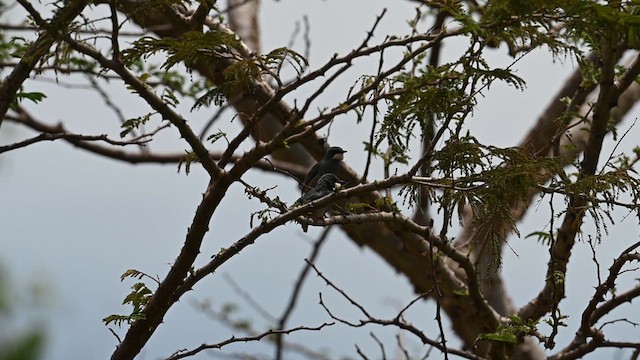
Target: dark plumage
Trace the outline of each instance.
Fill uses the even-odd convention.
[[[342,182],[334,173],[328,173],[323,175],[318,179],[317,184],[314,188],[310,190],[297,200],[292,206],[292,208],[317,200],[332,193],[341,186]],[[322,217],[328,208],[323,206],[323,208],[315,209],[310,215],[314,217]],[[308,226],[307,224],[302,224],[303,231],[307,233]]]
[[[330,147],[327,151],[324,158],[315,164],[310,170],[303,181],[303,192],[313,188],[317,185],[318,180],[324,175],[330,173],[334,174],[338,172],[338,169],[346,151],[339,147]]]

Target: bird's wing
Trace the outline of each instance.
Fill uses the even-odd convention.
[[[305,194],[297,200],[296,201],[291,207],[295,207],[300,206],[305,204],[319,199],[323,197],[332,193],[332,191],[323,189],[322,190],[314,189]]]
[[[320,162],[318,162],[312,167],[308,173],[303,181],[303,184],[308,187],[309,185],[312,181],[318,174],[320,170]],[[304,190],[308,190],[308,188],[306,189],[302,189]]]
[[[314,201],[319,199],[325,196],[324,192],[318,191],[312,191],[304,195],[304,203],[306,203]]]

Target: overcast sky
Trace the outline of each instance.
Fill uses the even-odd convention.
[[[163,278],[181,247],[187,229],[207,183],[206,175],[196,167],[188,176],[177,172],[177,166],[129,165],[83,152],[60,141],[38,144],[0,156],[0,264],[12,281],[13,289],[20,294],[14,319],[18,325],[41,324],[48,330],[47,360],[109,358],[117,341],[100,320],[111,313],[126,314],[131,308],[121,304],[134,280],[120,281],[119,276],[130,267]],[[196,303],[208,301],[218,310],[225,302],[238,304],[238,317],[252,319],[258,330],[265,330],[268,322],[237,295],[223,274],[227,274],[274,316],[280,316],[286,297],[311,248],[309,243],[321,231],[313,227],[306,236],[293,222],[266,235],[212,277],[200,283],[172,310],[138,359],[155,359],[168,356],[178,349],[222,341],[232,333],[194,309]],[[381,42],[386,34],[406,34],[406,21],[416,14],[409,1],[264,1],[261,10],[262,43],[264,51],[287,45],[297,22],[307,15],[311,26],[311,65],[319,67],[335,53],[346,53],[358,45],[383,7],[389,8],[374,40]],[[516,146],[575,64],[570,61],[554,63],[544,51],[534,52],[514,66],[528,84],[524,92],[496,84],[481,100],[467,125],[480,141],[499,146]],[[316,265],[329,277],[379,317],[392,317],[415,296],[410,285],[372,252],[358,247],[335,228]],[[63,120],[69,130],[90,134],[119,134],[119,123],[101,99],[86,90],[57,88],[43,79],[27,82],[28,90],[45,92],[48,98],[39,106],[27,106],[37,117],[52,124]],[[532,239],[511,237],[510,250],[505,248],[503,269],[510,294],[518,305],[523,305],[541,290],[549,250]],[[290,340],[325,349],[333,356],[356,356],[354,343],[376,359],[378,348],[369,331],[384,339],[390,352],[394,350],[396,330],[371,327],[356,330],[337,325],[320,333],[297,333]],[[215,217],[203,246],[203,260],[248,232],[250,212],[263,207],[255,200],[248,200],[239,186],[232,187],[219,215]],[[576,311],[582,309],[590,297],[597,279],[588,244],[577,243],[567,278],[567,298],[560,307],[571,316],[556,342],[563,347],[573,336],[579,317]],[[337,313],[355,320],[357,312],[312,275],[299,301],[299,309],[289,324],[314,326],[330,320],[318,304],[318,291]],[[597,249],[603,273],[621,250],[639,238],[637,220],[618,212],[615,217],[617,224]],[[363,133],[368,132],[347,119],[333,126],[329,141],[348,150],[346,161],[359,172],[364,168]],[[299,194],[293,182],[256,170],[247,174],[247,182],[264,187],[279,185],[275,191],[284,201],[293,202]],[[108,90],[129,118],[143,114],[147,109],[119,83],[113,81]],[[354,77],[375,70],[376,60],[361,62],[351,76],[323,95],[322,102],[329,106],[343,99]],[[410,313],[410,321],[424,329],[429,336],[436,338],[435,308],[431,302],[418,304]],[[520,229],[523,236],[540,229],[549,221],[545,203],[531,210]],[[25,129],[6,122],[0,131],[0,144],[10,143],[34,135]],[[158,140],[159,149],[181,151],[187,148],[173,129]],[[637,340],[639,330],[620,324],[611,326],[611,336]],[[250,352],[257,348],[269,358],[273,352],[261,343],[224,348],[231,352]],[[502,51],[494,51],[487,58],[502,67],[512,62]],[[618,150],[631,148],[639,134],[634,127]],[[209,114],[205,111],[188,115],[194,124],[201,124]],[[404,334],[409,348],[420,354],[419,342]],[[2,21],[13,20],[16,12],[3,13]],[[599,351],[588,358],[600,359],[606,352]],[[455,47],[444,47],[445,55],[456,52]],[[237,126],[229,121],[222,124],[232,131]],[[611,141],[603,154],[607,157],[612,148]],[[623,317],[628,305],[616,314]],[[628,121],[621,127],[626,130],[632,123]],[[204,353],[194,358],[211,358]],[[122,336],[124,329],[113,328]]]

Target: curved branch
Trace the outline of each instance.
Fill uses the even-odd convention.
[[[551,257],[549,261],[544,287],[537,296],[521,309],[518,314],[521,318],[527,320],[532,319],[537,320],[546,313],[554,309],[564,296],[565,286],[565,281],[558,281],[558,276],[564,278],[574,242],[581,225],[588,204],[584,196],[578,195],[570,195],[568,204],[562,224],[558,231],[557,237],[551,246]],[[615,56],[616,50],[603,40],[602,47],[603,60],[602,73],[600,79],[600,89],[589,134],[589,139],[585,148],[578,177],[578,181],[595,174],[612,106],[615,102],[616,90],[614,86],[614,74],[616,61]]]
[[[176,360],[188,357],[193,356],[205,350],[212,349],[220,349],[227,345],[235,343],[244,343],[252,341],[258,341],[268,336],[277,335],[283,335],[303,331],[319,331],[326,327],[336,324],[332,322],[330,323],[324,323],[316,327],[300,326],[294,328],[283,330],[269,330],[255,336],[239,337],[234,336],[224,341],[214,344],[203,344],[192,350],[180,351],[166,358],[166,360]]]
[[[43,32],[39,35],[38,39],[27,48],[19,63],[14,68],[12,72],[5,78],[0,87],[0,127],[9,108],[14,101],[17,92],[36,65],[48,52],[50,48],[56,40],[60,40],[67,32],[68,25],[82,12],[89,2],[84,0],[71,0],[58,10],[49,24],[43,24]],[[25,1],[26,6],[31,5]]]
[[[575,337],[569,345],[557,353],[551,358],[558,359],[569,359],[578,358],[603,346],[605,338],[600,336],[601,332],[595,329],[594,326],[602,317],[611,312],[615,308],[640,296],[640,286],[636,286],[625,292],[615,295],[612,299],[605,301],[604,298],[609,291],[615,289],[617,280],[623,266],[627,263],[633,261],[640,261],[640,253],[636,252],[630,253],[640,246],[640,241],[623,251],[619,257],[615,259],[609,270],[609,275],[605,281],[597,287],[595,292],[589,303],[582,314],[581,323]],[[640,343],[635,343],[635,347],[640,347]],[[588,337],[592,337],[591,341],[587,342]],[[599,302],[603,304],[598,306]]]
[[[100,63],[104,68],[109,69],[117,73],[125,83],[132,87],[152,108],[160,113],[163,117],[171,122],[179,131],[181,135],[189,144],[203,166],[213,179],[220,176],[225,172],[211,158],[208,151],[198,137],[192,130],[185,119],[173,110],[148,87],[145,83],[135,76],[119,61],[107,59],[96,49],[86,44],[74,40],[67,35],[64,39],[73,49],[79,52],[91,57]]]
[[[450,353],[458,356],[464,358],[476,360],[483,360],[486,359],[471,353],[449,348],[444,344],[439,341],[433,340],[427,337],[422,331],[411,324],[404,321],[401,317],[402,312],[418,300],[423,298],[424,294],[419,297],[408,304],[397,316],[390,320],[381,319],[371,316],[365,308],[351,297],[343,290],[334,284],[317,269],[317,267],[307,260],[307,263],[325,283],[336,291],[363,314],[367,318],[355,323],[342,319],[334,315],[325,304],[321,293],[319,294],[320,304],[325,310],[331,318],[342,323],[352,327],[361,327],[370,324],[376,324],[384,326],[394,326],[406,331],[418,337],[423,344],[431,346],[438,349],[445,355],[445,359],[448,359],[447,354]]]

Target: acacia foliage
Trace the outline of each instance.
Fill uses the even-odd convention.
[[[136,356],[161,324],[168,309],[205,277],[209,277],[265,234],[293,220],[320,226],[339,225],[354,242],[371,248],[412,283],[417,292],[437,302],[466,349],[449,349],[441,323],[439,340],[431,339],[399,317],[387,323],[363,311],[365,323],[392,325],[414,334],[425,344],[469,358],[539,357],[540,353],[529,340],[534,338],[556,352],[555,337],[564,320],[560,309],[565,290],[566,272],[574,242],[590,235],[599,243],[614,220],[613,210],[622,207],[637,217],[639,180],[635,169],[640,151],[612,155],[602,163],[603,140],[618,137],[619,123],[638,97],[635,81],[640,71],[638,57],[640,18],[635,1],[594,2],[590,1],[416,1],[417,14],[404,33],[373,41],[384,11],[354,51],[335,55],[318,67],[311,67],[303,52],[280,47],[261,54],[252,50],[226,23],[221,15],[236,16],[214,2],[164,1],[126,1],[89,3],[75,0],[59,3],[50,20],[27,3],[19,2],[31,19],[22,31],[35,30],[36,40],[4,34],[0,53],[7,75],[0,90],[1,119],[20,123],[41,133],[36,137],[2,147],[3,153],[46,140],[65,140],[86,150],[124,161],[174,163],[188,172],[198,163],[211,179],[197,208],[180,253],[166,276],[155,278],[133,269],[122,276],[155,281],[154,287],[138,281],[123,302],[134,306],[131,314],[107,316],[106,324],[129,325],[112,359],[124,359]],[[465,126],[482,98],[499,82],[521,91],[527,81],[513,72],[518,60],[541,48],[549,52],[551,60],[573,59],[579,66],[575,81],[568,81],[523,141],[507,149],[480,142]],[[46,97],[23,86],[27,77],[50,73],[60,78],[79,73],[88,75],[98,93],[102,82],[117,79],[149,106],[146,113],[122,120],[120,138],[71,133],[63,127],[49,125],[30,115],[28,108]],[[351,122],[368,131],[362,145],[368,156],[362,174],[344,165],[339,176],[352,185],[328,197],[292,210],[266,189],[247,183],[246,174],[256,168],[301,178],[313,158],[321,159],[327,141],[320,135],[337,121]],[[518,222],[539,194],[545,199],[562,199],[562,210],[552,209],[548,226],[534,233],[550,249],[545,284],[535,298],[518,310],[508,301],[499,274],[502,250],[510,234],[518,234]],[[638,296],[638,285],[619,295],[611,291],[622,266],[639,259],[635,243],[612,262],[610,277],[599,285],[574,341],[555,353],[557,358],[574,358],[603,347],[639,348],[639,344],[609,342],[594,324],[612,309]],[[253,229],[200,265],[202,242],[231,185],[242,185],[249,197],[264,203],[264,210],[248,215]],[[378,70],[360,75],[337,103],[323,103],[320,95],[333,87],[360,59],[379,58]],[[188,148],[187,153],[167,154],[151,150],[157,133],[176,130]],[[243,126],[229,133],[210,129],[226,108],[233,108]],[[305,218],[308,210],[338,201],[344,212],[326,219]],[[468,46],[445,62],[439,61],[445,43],[463,38]],[[498,48],[514,60],[509,66],[496,66],[486,59],[488,50]],[[248,342],[270,334],[276,337],[276,356],[282,356],[285,316],[278,330],[245,338]],[[174,354],[174,359],[231,343],[234,339]],[[211,121],[196,132],[193,113],[211,113]],[[595,234],[586,234],[580,229],[587,216],[596,224]],[[373,162],[386,170],[382,179],[368,174]],[[124,32],[130,28],[148,31],[126,42]],[[551,325],[550,333],[541,333],[537,327],[543,319]],[[460,221],[464,229],[457,235],[449,231]],[[325,325],[295,329],[321,332]],[[635,58],[629,65],[619,62],[626,54]],[[420,26],[424,20],[435,24],[428,30]],[[187,112],[179,105],[186,102],[193,104]],[[120,149],[132,145],[141,151]],[[108,16],[96,16],[102,8]]]

